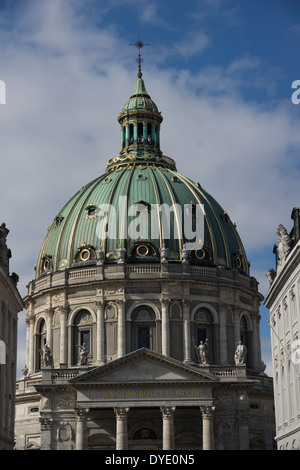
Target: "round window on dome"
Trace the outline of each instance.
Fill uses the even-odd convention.
[[[94,218],[97,216],[97,208],[94,204],[90,204],[90,205],[86,207],[86,217],[87,219]]]
[[[48,258],[44,260],[43,265],[43,270],[46,271],[50,269],[51,265],[50,261]]]
[[[149,252],[149,247],[146,245],[143,244],[138,246],[136,251],[139,256],[147,256]]]
[[[41,268],[41,272],[45,272],[51,270],[52,266],[51,261],[51,256],[44,254],[43,259],[42,257]]]
[[[242,259],[240,255],[237,255],[235,258],[235,265],[238,269],[242,268]]]
[[[90,259],[91,255],[90,250],[86,249],[83,249],[80,253],[80,258],[82,261],[86,261]]]
[[[206,254],[205,250],[203,249],[199,249],[195,251],[195,256],[199,259],[201,260],[205,258]]]

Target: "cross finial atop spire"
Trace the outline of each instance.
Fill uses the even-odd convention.
[[[129,44],[130,46],[134,46],[138,48],[139,52],[138,55],[138,59],[137,57],[136,61],[138,64],[138,74],[137,74],[140,79],[142,76],[141,67],[141,63],[142,65],[143,60],[141,57],[140,51],[142,47],[146,46],[144,45],[149,45],[151,44],[146,44],[141,41],[140,38],[140,32],[139,34],[139,38],[137,42],[133,44]]]

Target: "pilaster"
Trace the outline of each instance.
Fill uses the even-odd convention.
[[[169,331],[169,303],[170,303],[169,299],[165,299],[161,298],[161,302],[162,322],[162,354],[168,356],[170,355]]]
[[[66,306],[62,306],[58,308],[60,315],[60,366],[62,367],[66,367],[67,365],[67,317],[68,307]]]
[[[118,351],[118,358],[123,357],[126,353],[126,348],[125,327],[125,299],[119,299],[121,300],[117,300],[118,318],[118,339],[117,343]]]
[[[105,341],[104,328],[104,301],[102,300],[97,300],[95,304],[96,304],[97,311],[96,309],[97,321],[97,361],[99,365],[104,364],[105,362],[105,352],[104,345]]]
[[[51,450],[51,444],[52,438],[51,440],[52,431],[52,427],[53,419],[46,417],[41,417],[39,421],[40,421],[41,429],[41,450]]]

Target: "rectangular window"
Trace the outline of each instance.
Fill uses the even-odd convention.
[[[82,347],[84,343],[85,344],[86,350],[89,354],[90,350],[90,331],[88,330],[81,330],[80,333],[80,344]]]
[[[151,349],[150,348],[150,328],[146,326],[139,326],[137,330],[137,334],[138,336],[137,340],[138,344],[138,349],[143,348]]]
[[[207,338],[207,336],[206,329],[201,328],[197,328],[197,346],[199,345],[202,340],[204,344]]]

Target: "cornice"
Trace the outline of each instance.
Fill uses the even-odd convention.
[[[299,241],[295,247],[292,250],[287,258],[284,266],[279,274],[277,274],[273,282],[270,287],[265,300],[264,304],[267,308],[271,308],[271,307],[276,300],[277,296],[284,290],[287,284],[291,280],[291,275],[298,266],[299,268],[300,260],[300,242]]]
[[[8,292],[14,303],[16,309],[18,309],[18,312],[24,308],[24,304],[20,294],[17,288],[13,282],[10,276],[3,267],[0,262],[0,282],[3,283],[4,289]]]

